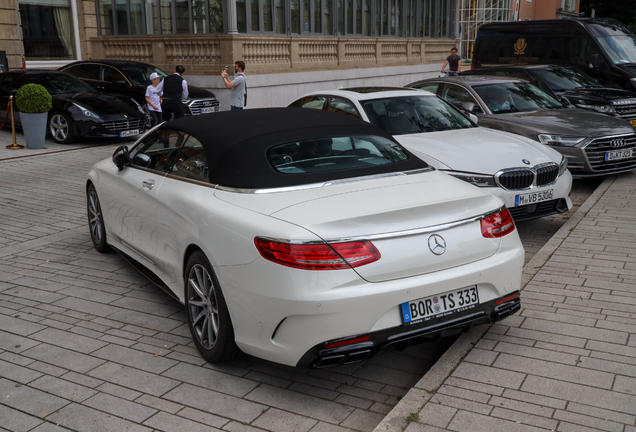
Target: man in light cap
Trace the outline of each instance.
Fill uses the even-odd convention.
[[[147,88],[145,96],[145,99],[147,103],[147,107],[150,114],[151,120],[151,127],[156,125],[162,121],[162,111],[161,107],[162,99],[162,91],[158,87],[161,80],[161,76],[154,71],[150,76],[151,84]]]

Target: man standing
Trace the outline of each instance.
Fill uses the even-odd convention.
[[[442,67],[441,72],[443,73],[445,72],[445,68],[448,63],[449,66],[449,72],[447,72],[445,76],[457,76],[461,70],[461,63],[462,59],[460,55],[457,54],[458,50],[454,46],[451,50],[451,55],[447,57],[445,62]]]
[[[175,69],[175,73],[164,78],[159,84],[156,89],[157,92],[163,92],[163,101],[161,106],[163,114],[163,120],[169,121],[173,115],[175,119],[180,118],[185,116],[182,103],[182,99],[187,99],[189,94],[187,82],[181,77],[185,72],[185,68],[179,64]]]
[[[236,61],[234,66],[235,76],[234,80],[230,81],[226,70],[221,71],[221,75],[227,88],[231,90],[231,110],[241,110],[246,104],[247,89],[246,82],[246,78],[244,74],[245,64],[243,61]]]

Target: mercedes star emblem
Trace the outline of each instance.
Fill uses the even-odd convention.
[[[527,159],[523,159],[522,162],[527,165],[530,165],[531,162],[528,160]]]
[[[440,235],[434,234],[429,237],[428,242],[429,247],[432,253],[436,255],[441,255],[445,252],[446,248],[446,243],[444,239]]]

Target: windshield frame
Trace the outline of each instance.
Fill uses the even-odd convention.
[[[423,133],[441,132],[446,131],[468,129],[478,127],[468,116],[448,102],[441,98],[435,95],[419,94],[415,93],[407,95],[376,97],[372,99],[368,99],[358,100],[369,122],[395,136],[400,135],[409,135]],[[413,111],[413,114],[417,114],[417,119],[413,119],[406,117],[411,124],[410,127],[415,127],[419,130],[412,130],[404,132],[400,132],[387,127],[386,122],[383,127],[376,110],[372,109],[372,104],[383,103],[387,103],[392,100],[397,103],[405,104],[408,100],[414,98],[425,100],[431,100],[445,108],[458,120],[463,123],[462,127],[445,127],[434,130],[423,130],[424,124],[430,124],[431,119],[427,120],[421,111],[421,107],[415,108],[415,105],[411,105],[411,109],[420,111]],[[428,105],[434,112],[438,112],[435,106]],[[386,117],[391,117],[387,111]]]
[[[133,86],[142,86],[146,87],[151,84],[149,77],[154,71],[159,74],[162,80],[169,75],[169,74],[157,67],[152,65],[146,64],[140,65],[132,65],[118,66],[124,76],[130,81]],[[145,69],[149,72],[147,75],[147,81],[141,82],[136,79],[129,71],[135,71],[140,69]]]
[[[494,115],[508,114],[534,112],[555,109],[565,109],[566,107],[556,99],[538,87],[528,82],[522,81],[510,81],[512,82],[500,83],[485,83],[471,86],[473,90],[481,100],[483,105]],[[536,109],[522,110],[516,109],[513,101],[509,110],[494,110],[484,97],[483,91],[489,87],[505,88],[511,86],[520,86],[527,87],[538,95],[546,98],[550,103],[554,103],[555,105],[551,107],[542,107],[538,105]]]
[[[26,83],[39,84],[45,87],[48,92],[52,95],[74,93],[97,93],[97,91],[89,85],[73,75],[61,72],[56,72],[52,71],[49,73],[45,72],[41,72],[28,74],[24,74],[23,77]],[[61,77],[74,84],[79,85],[79,90],[77,87],[72,90],[67,91],[60,89],[58,89],[51,91],[53,80],[57,77]],[[44,79],[40,82],[34,82],[34,78],[41,77]]]

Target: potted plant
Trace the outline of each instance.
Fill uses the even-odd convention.
[[[20,112],[20,118],[21,124],[25,138],[27,148],[32,149],[40,149],[44,148],[48,115],[48,111],[52,108],[52,100],[51,96],[44,86],[37,84],[26,84],[19,89],[15,98],[17,107]]]

